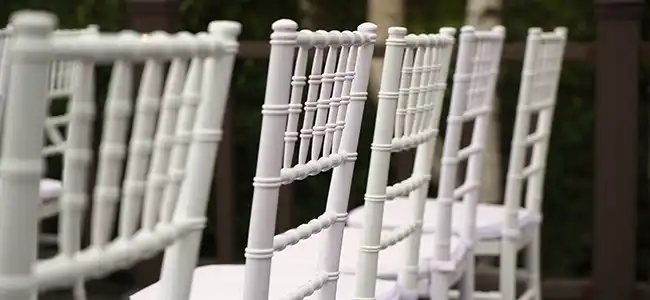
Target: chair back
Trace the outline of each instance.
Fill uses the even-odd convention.
[[[246,257],[244,300],[264,300],[268,299],[273,254],[323,231],[320,235],[323,243],[318,271],[287,297],[291,299],[300,299],[319,290],[327,299],[333,299],[336,292],[336,284],[343,229],[347,213],[348,200],[365,101],[376,32],[376,25],[368,23],[361,24],[356,31],[297,31],[298,26],[294,21],[283,19],[272,24],[271,45],[266,91],[262,112],[262,122],[257,163]],[[317,218],[281,234],[275,235],[276,215],[280,186],[332,170],[325,212]],[[300,116],[302,112],[302,128],[298,131]],[[302,96],[307,85],[306,97]],[[306,73],[309,64],[311,73]]]
[[[567,33],[567,28],[560,27],[551,32],[543,32],[538,28],[530,28],[528,34],[517,107],[517,111],[512,141],[505,196],[506,216],[505,230],[514,233],[518,228],[517,215],[522,205],[535,216],[541,219],[541,208],[543,197],[543,188],[549,142],[559,80],[561,72]]]
[[[214,164],[221,132],[221,124],[235,56],[240,24],[228,21],[212,22],[207,33],[192,34],[155,32],[148,36],[140,36],[132,32],[63,35],[53,34],[57,18],[46,12],[24,11],[13,15],[11,21],[14,31],[11,45],[11,77],[0,168],[3,183],[0,206],[0,243],[8,246],[0,248],[0,275],[12,285],[0,285],[0,292],[11,294],[17,299],[33,299],[37,291],[72,285],[82,280],[102,277],[118,269],[126,268],[167,248],[162,274],[192,272],[197,260],[198,244],[193,241],[201,236]],[[68,125],[59,220],[59,253],[53,258],[36,261],[36,240],[38,220],[38,187],[40,176],[46,101],[52,61],[72,61],[76,69],[72,84],[73,95],[68,106]],[[91,169],[93,125],[96,118],[95,85],[94,73],[96,65],[112,65],[111,77],[106,97],[96,175]],[[90,200],[93,206],[91,218],[91,246],[81,248],[81,234],[85,210]],[[132,100],[136,63],[145,62],[136,98]],[[175,278],[174,287],[190,286],[191,276]],[[152,198],[148,193],[162,192],[163,197]],[[119,237],[111,238],[116,224]],[[96,185],[89,186],[94,176]],[[169,72],[164,71],[169,62]],[[185,252],[173,251],[180,248]]]
[[[371,152],[368,181],[365,198],[363,230],[357,269],[357,288],[355,296],[358,299],[374,298],[378,263],[379,251],[391,247],[404,247],[405,265],[398,278],[400,284],[414,289],[417,282],[422,218],[430,179],[431,163],[439,126],[448,71],[454,44],[454,30],[450,28],[442,29],[440,34],[407,34],[406,28],[390,27],[384,59],[377,114]],[[381,234],[384,203],[401,196],[408,196],[412,211],[411,215],[402,226],[386,235]],[[416,157],[411,176],[403,181],[390,185],[388,181],[391,153],[396,153],[416,149]]]
[[[484,151],[487,139],[487,130],[495,96],[495,88],[498,77],[505,31],[504,27],[498,26],[489,31],[475,31],[471,26],[466,26],[461,29],[458,52],[442,157],[440,179],[436,205],[436,229],[434,241],[434,260],[431,266],[443,272],[465,258],[472,260],[475,237],[476,209],[479,198]],[[463,217],[464,221],[460,234],[460,245],[452,252],[450,248],[452,229],[452,213],[453,201],[462,200]],[[469,145],[462,147],[463,126],[471,125]],[[465,176],[458,176],[460,162],[466,162]]]

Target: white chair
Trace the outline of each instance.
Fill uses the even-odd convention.
[[[14,14],[11,19],[15,32],[11,46],[11,73],[0,164],[3,185],[0,194],[0,265],[0,294],[16,300],[36,300],[36,293],[56,287],[72,286],[86,279],[99,278],[119,269],[126,268],[167,248],[162,274],[173,290],[191,286],[191,276],[173,278],[194,269],[198,254],[198,240],[205,222],[204,216],[220,133],[220,128],[237,46],[236,38],[240,30],[239,23],[227,21],[210,23],[209,33],[171,35],[157,31],[145,39],[132,32],[70,36],[52,34],[57,19],[49,13],[27,11]],[[41,160],[49,70],[49,65],[53,60],[74,61],[80,66],[74,84],[75,93],[68,107],[70,118],[64,168],[59,231],[59,254],[53,258],[36,261],[36,244],[39,206],[38,188],[42,169]],[[88,186],[90,175],[92,125],[95,118],[94,83],[95,64],[114,64],[106,102],[95,188]],[[83,211],[89,199],[93,201],[91,246],[80,250]],[[145,65],[137,98],[134,105],[132,99],[134,63],[143,61]],[[163,92],[164,71],[167,61],[171,64]],[[118,237],[111,240],[114,224],[119,220]],[[167,294],[157,299],[179,299]],[[128,127],[132,114],[134,118],[132,131]],[[114,217],[119,203],[120,209],[119,219]],[[187,72],[187,62],[193,62]]]
[[[57,101],[70,101],[73,96],[73,85],[76,68],[76,63],[69,61],[53,61],[50,68],[49,85],[47,101],[50,105]],[[44,159],[65,154],[65,133],[69,119],[67,115],[52,115],[53,111],[48,108],[48,117],[46,121],[46,137],[48,145],[43,151]],[[0,124],[2,120],[7,90],[11,76],[9,68],[10,64],[9,45],[13,30],[10,26],[0,30]],[[57,215],[59,207],[58,199],[62,192],[62,185],[61,180],[50,178],[43,178],[41,182],[40,194],[42,199],[41,218],[45,219]],[[57,30],[54,35],[65,36],[74,36],[84,34],[93,34],[98,32],[98,26],[91,25],[86,28],[80,29]],[[49,241],[49,236],[42,236],[43,241]]]
[[[545,105],[518,110],[517,118],[525,120],[515,124],[515,130],[520,136],[514,136],[509,168],[513,168],[508,177],[506,191],[517,188],[521,191],[522,181],[527,180],[525,209],[520,209],[522,192],[506,194],[505,204],[489,204],[479,203],[477,209],[476,233],[479,240],[476,251],[478,256],[501,256],[501,292],[478,292],[474,295],[483,299],[515,299],[516,276],[513,267],[516,263],[516,255],[505,254],[506,249],[502,245],[516,245],[515,253],[524,248],[528,249],[527,272],[515,272],[528,276],[528,289],[519,299],[530,297],[540,299],[539,234],[542,219],[541,204],[546,155],[551,131],[552,118],[566,37],[566,28],[558,28],[552,33],[540,33],[538,29],[531,29],[527,45],[527,55],[525,59],[523,74],[519,99],[520,107],[524,107],[529,99],[545,98]],[[407,217],[408,208],[403,198],[386,204],[388,209],[384,216],[384,230],[388,231],[396,227],[400,219]],[[435,229],[435,218],[428,218],[435,213],[435,201],[429,199],[426,204],[423,231],[427,233],[433,233]],[[527,147],[533,147],[532,161],[527,168],[513,164],[516,160],[523,164],[521,160]],[[454,231],[460,232],[463,220],[462,210],[454,208]],[[354,226],[359,218],[353,210],[350,215],[348,226]],[[538,114],[537,125],[530,128],[530,119],[533,114]],[[506,240],[505,232],[516,234]],[[525,136],[532,128],[537,128],[533,134]],[[511,220],[509,224],[504,223],[506,219]],[[507,224],[509,229],[503,230]],[[453,205],[460,206],[460,202]]]
[[[374,46],[376,25],[368,23],[360,25],[357,31],[297,31],[297,24],[289,20],[279,20],[272,25],[271,48],[266,94],[262,110],[263,115],[248,241],[245,265],[213,265],[196,268],[190,299],[212,299],[217,294],[225,298],[255,300],[283,298],[292,299],[310,298],[315,291],[324,299],[346,298],[352,295],[355,279],[351,276],[339,275],[338,269],[341,244],[354,165]],[[314,220],[274,236],[279,186],[332,170],[327,206],[324,213]],[[165,293],[159,282],[133,295],[131,299],[158,299],[160,293]],[[291,251],[306,243],[320,245],[307,258],[298,260]],[[378,285],[379,294],[390,297],[394,284],[389,281]],[[298,129],[301,112],[304,106],[302,129]],[[303,106],[304,85],[308,85]],[[314,57],[309,64],[310,51]],[[306,75],[308,64],[312,70]]]
[[[386,264],[396,265],[392,271],[398,271],[398,289],[399,298],[417,299],[418,288],[423,286],[420,282],[423,278],[425,288],[428,260],[419,257],[430,258],[433,252],[434,240],[422,241],[419,228],[422,222],[424,204],[429,186],[431,165],[441,115],[449,65],[454,43],[454,29],[442,29],[439,35],[406,35],[406,28],[392,27],[389,31],[382,73],[377,116],[371,154],[368,182],[363,209],[364,219],[358,263],[356,268],[357,280],[355,299],[371,299],[375,297],[375,281],[378,276],[387,276]],[[382,234],[382,220],[385,201],[408,195],[410,212],[398,229]],[[417,148],[412,176],[388,187],[388,177],[391,152],[400,152]],[[453,239],[454,248],[459,246],[458,240]],[[357,229],[348,227],[346,233]]]
[[[482,239],[496,237],[500,235],[503,217],[503,210],[501,205],[497,205],[480,203],[477,209],[477,236]],[[393,201],[387,202],[385,207],[382,228],[385,230],[393,230],[400,227],[403,223],[403,220],[409,217],[411,213],[411,208],[407,197],[398,197]],[[434,198],[428,198],[425,204],[425,214],[423,219],[422,230],[423,233],[431,233],[435,232],[436,221],[436,202]],[[363,206],[351,209],[346,226],[350,227],[361,228],[364,222],[363,210]],[[454,209],[453,224],[454,231],[459,233],[464,223],[462,209]],[[533,221],[534,219],[527,215],[523,214],[519,216],[521,223],[528,223]],[[495,62],[495,74],[492,74],[493,80],[497,79],[499,70],[500,56],[499,61]],[[461,202],[455,202],[453,206],[461,206]],[[492,86],[492,92],[487,92],[493,94],[494,88]]]
[[[500,256],[500,293],[491,293],[489,298],[510,300],[519,299],[541,299],[540,233],[541,229],[544,176],[546,168],[546,161],[558,86],[562,65],[567,33],[567,28],[560,27],[551,32],[543,32],[538,28],[529,29],[523,68],[509,163],[504,202],[505,210],[503,215],[500,252],[492,253]],[[526,249],[525,267],[527,272],[527,290],[517,298],[516,289],[518,251]],[[518,221],[518,215],[531,215],[534,222],[525,223]],[[533,116],[537,116],[536,121],[531,120]],[[528,159],[529,148],[531,153]],[[525,197],[523,193],[525,186]]]
[[[388,187],[387,199],[390,200],[399,195],[407,195],[414,191],[413,196],[418,199],[426,197],[426,191],[419,191],[428,188],[429,172],[421,168],[423,160],[430,159],[432,149],[422,146],[436,139],[448,68],[454,43],[453,35],[455,30],[451,28],[442,29],[442,34],[422,35],[409,35],[404,37],[403,28],[396,27],[390,30],[396,35],[392,37],[390,48],[395,48],[401,53],[401,57],[395,55],[386,58],[385,65],[394,64],[393,60],[397,60],[397,76],[389,80],[398,80],[399,92],[399,104],[377,119],[376,124],[384,124],[396,132],[390,151],[397,152],[418,149],[418,163],[409,179]],[[405,257],[411,242],[400,242],[411,235],[419,241],[419,234],[414,226],[417,214],[404,221],[401,230],[386,232],[382,240],[391,241],[395,246],[383,245],[386,249],[380,253],[377,270],[379,278],[395,280],[400,270],[404,268],[404,262],[394,257]],[[356,274],[360,243],[363,235],[362,229],[348,227],[344,229],[339,267],[341,273],[351,275]],[[322,244],[309,240],[298,244],[284,251],[273,260],[277,263],[295,268],[300,267],[301,263],[309,260],[314,253],[319,251]],[[418,252],[432,253],[433,242],[419,244],[424,248]],[[369,175],[381,174],[384,170],[370,170]],[[426,271],[418,271],[422,278],[426,278]],[[382,127],[377,128],[382,128],[381,134],[393,135],[392,131],[384,132]],[[398,116],[387,120],[386,115]],[[386,163],[382,168],[388,168],[390,164]],[[399,77],[399,70],[403,72]],[[396,72],[386,71],[391,74]],[[413,255],[418,256],[416,251]],[[417,203],[415,199],[412,203]]]
[[[406,256],[406,264],[398,276],[398,295],[403,298],[415,298],[428,288],[430,299],[447,299],[449,288],[462,278],[463,296],[471,298],[473,290],[473,222],[481,171],[483,150],[486,140],[487,122],[492,105],[494,84],[504,32],[502,27],[498,27],[492,32],[476,32],[470,27],[464,27],[461,34],[443,156],[440,187],[438,194],[436,219],[440,228],[435,235],[423,235],[420,239],[418,230],[422,223],[422,216],[426,194],[426,183],[411,193],[409,199],[410,214],[404,216],[408,223],[395,230],[382,233],[383,199],[393,197],[394,188],[386,189],[387,168],[391,139],[392,122],[376,122],[390,128],[376,128],[369,183],[364,208],[364,232],[357,274],[357,299],[368,299],[373,297],[373,281],[383,272],[378,272],[378,261],[398,261]],[[429,151],[417,151],[414,174],[428,174],[433,148],[433,139],[419,146]],[[453,236],[451,230],[452,204],[454,200],[463,198],[463,213],[467,222],[458,236]],[[388,99],[392,96],[398,98],[399,76],[391,80],[387,77],[382,78],[381,95]],[[379,251],[395,243],[411,232],[418,232],[410,237],[405,253],[396,252],[382,257]],[[460,150],[463,123],[474,121],[471,144]],[[464,183],[457,185],[458,162],[468,160],[468,168]],[[405,130],[395,129],[396,134],[408,134],[409,110],[407,105],[405,118],[398,118],[398,126],[404,126]],[[392,71],[390,65],[384,64],[383,76],[394,76],[400,73]],[[372,171],[373,165],[385,167],[381,172]],[[390,116],[390,108],[384,108],[383,116]],[[400,185],[400,191],[410,185]],[[420,280],[429,275],[428,282]],[[382,115],[381,101],[378,114]],[[444,84],[445,77],[437,79]],[[385,60],[390,61],[388,51]],[[396,276],[387,274],[383,276]]]
[[[414,167],[413,175],[407,180],[386,187],[388,182],[384,182],[388,201],[399,195],[413,194],[414,212],[398,231],[386,232],[381,239],[381,247],[376,270],[380,278],[395,280],[398,272],[405,268],[411,271],[400,277],[409,279],[410,285],[419,284],[426,290],[426,280],[418,282],[417,278],[426,279],[427,273],[425,269],[418,270],[418,265],[426,265],[418,260],[419,253],[432,253],[433,242],[413,244],[421,239],[417,230],[418,199],[424,201],[429,178],[429,171],[422,168],[431,158],[433,149],[429,143],[435,142],[440,116],[447,72],[453,47],[453,35],[455,30],[451,28],[442,29],[440,34],[404,36],[406,29],[398,27],[390,28],[390,38],[387,42],[390,55],[386,55],[384,63],[386,67],[383,74],[394,74],[384,80],[390,86],[390,80],[398,82],[392,84],[398,86],[399,100],[395,106],[380,103],[395,101],[386,98],[386,91],[382,90],[376,124],[376,128],[375,141],[381,134],[384,139],[391,139],[389,152],[397,152],[417,149],[418,164]],[[357,228],[345,227],[343,235],[339,268],[342,274],[352,275],[358,272],[359,248],[364,240],[365,232]],[[319,251],[321,244],[309,240],[291,247],[274,258],[274,262],[297,269],[315,253]],[[369,172],[373,177],[388,172],[389,162],[385,162],[379,170],[376,164]],[[408,290],[400,288],[394,291],[395,295],[408,296]],[[405,267],[403,259],[407,257],[407,253],[411,255],[409,259],[409,267]],[[370,209],[379,209],[375,202],[368,202]],[[382,215],[373,214],[378,218]],[[392,135],[394,127],[396,134]]]
[[[393,230],[402,226],[405,219],[409,218],[412,213],[410,203],[407,197],[397,197],[394,201],[386,202],[385,205],[382,228],[385,230]],[[500,224],[494,224],[495,213],[495,209],[494,205],[486,204],[479,204],[477,216],[477,233],[479,237],[492,236],[496,233],[500,232]],[[435,211],[436,203],[435,198],[428,198],[425,202],[425,212],[421,229],[423,233],[434,233],[436,224]],[[362,228],[364,221],[363,212],[364,208],[361,206],[351,210],[349,216],[346,226],[356,228]],[[453,226],[454,230],[459,233],[464,221],[461,209],[454,209]],[[495,68],[495,74],[492,74],[494,81],[498,76],[498,64]],[[461,202],[455,202],[453,206],[461,206]],[[501,61],[495,63],[497,64]]]
[[[503,27],[497,27],[491,32],[476,32],[470,27],[465,27],[465,40],[461,40],[460,45],[464,52],[462,56],[459,51],[451,106],[467,104],[454,104],[455,102],[464,103],[469,102],[475,108],[465,113],[461,111],[452,113],[463,114],[460,118],[469,121],[487,118],[491,108],[494,89],[497,77],[504,32]],[[399,222],[394,226],[386,228],[379,222],[374,225],[382,227],[382,235],[389,235],[409,229],[405,225],[414,218],[414,212],[424,208],[415,204],[430,206],[431,204],[438,205],[437,201],[414,202],[412,198],[397,199],[385,203],[383,217],[392,216],[391,221]],[[418,294],[423,297],[428,296],[428,283],[415,285],[411,279],[398,272],[398,267],[387,268],[382,265],[399,263],[401,256],[396,251],[379,257],[378,278],[393,280],[401,276],[401,288],[408,287],[409,291],[417,287]],[[408,271],[413,272],[417,270],[419,278],[428,277],[432,269],[430,261],[434,260],[434,235],[423,230],[420,242],[420,264],[416,270],[414,262]],[[455,282],[463,271],[461,264],[472,256],[466,252],[463,240],[453,236],[463,236],[463,231],[459,230],[448,236],[451,249],[449,253],[455,261],[446,265],[455,265],[455,272],[450,281]],[[481,135],[485,128],[484,121],[477,121],[473,132],[475,136],[471,146],[460,152],[458,160],[470,159],[474,169],[478,160],[482,154],[482,146],[485,142],[485,137]],[[452,219],[459,218],[461,223],[469,221],[468,217],[475,217],[467,213],[466,202],[452,201],[454,208],[445,212],[453,215]],[[479,179],[467,177],[464,184],[453,192],[456,198],[465,198],[464,195],[475,191],[479,183]],[[459,143],[461,131],[453,126],[447,126],[447,143]],[[435,224],[440,217],[429,209],[418,224]],[[401,219],[397,221],[392,214],[396,211],[390,211],[394,207],[400,207]],[[368,206],[353,210],[358,214],[367,212]],[[408,108],[407,115],[403,118],[399,112],[396,117],[403,122],[408,120]],[[416,161],[415,168],[422,168],[426,164],[421,161]],[[448,182],[450,169],[446,167],[444,176]],[[465,96],[465,90],[470,88],[477,90]],[[359,227],[348,226],[345,233],[350,232]],[[396,127],[396,134],[403,132]],[[440,79],[443,84],[446,78]],[[369,222],[365,218],[362,223]],[[441,181],[440,184],[450,184]],[[421,197],[427,197],[425,192]],[[467,227],[461,225],[460,229]],[[416,251],[412,247],[410,251]],[[470,69],[464,70],[461,67]]]
[[[457,61],[442,157],[440,179],[436,204],[434,246],[433,256],[430,265],[431,272],[429,291],[430,299],[449,299],[449,289],[459,281],[460,299],[472,299],[474,290],[474,265],[476,234],[476,209],[478,201],[483,163],[484,148],[486,143],[490,114],[493,104],[494,94],[505,31],[500,25],[489,31],[476,31],[468,25],[461,29]],[[460,237],[459,245],[456,249],[451,242],[453,213],[454,209],[462,209],[463,225],[458,233]],[[472,125],[470,145],[461,148],[461,140],[464,125]],[[459,180],[459,163],[467,161],[463,180]],[[454,202],[460,202],[459,207],[454,207]]]

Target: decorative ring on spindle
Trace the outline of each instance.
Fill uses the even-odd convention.
[[[387,198],[386,195],[375,195],[365,194],[364,197],[364,201],[369,202],[385,202]]]
[[[252,249],[247,247],[246,249],[245,247],[245,258],[250,259],[255,259],[259,260],[268,259],[272,258],[274,251],[274,249]]]
[[[353,162],[357,160],[358,154],[357,152],[345,152],[345,157],[346,161]],[[338,152],[342,153],[342,151],[340,151]]]
[[[139,197],[144,195],[146,190],[146,181],[136,180],[132,180],[130,181],[126,181],[124,184],[123,190],[122,191],[125,196],[128,196]]]
[[[372,143],[370,148],[373,151],[390,152],[392,149],[392,144],[382,144]]]
[[[193,133],[192,132],[193,139],[195,142],[202,143],[217,143],[221,140],[222,136],[222,130],[218,129],[201,128],[199,129],[195,129]]]
[[[453,77],[453,78],[454,83],[467,83],[471,82],[472,76],[472,74],[461,74],[455,73]]]
[[[108,119],[116,119],[129,118],[132,114],[132,106],[128,100],[124,101],[121,99],[110,99],[107,106],[105,110],[105,117]]]
[[[140,97],[137,99],[136,110],[137,113],[146,114],[157,114],[158,111],[160,107],[160,98],[151,96],[143,96],[145,97]]]
[[[147,181],[147,186],[153,188],[164,188],[169,181],[169,176],[166,174],[159,174],[151,173]]]
[[[282,185],[283,181],[281,177],[274,177],[270,178],[260,177],[254,177],[253,180],[253,185],[254,187],[265,188],[278,188]]]
[[[174,111],[178,109],[182,106],[182,98],[180,95],[176,94],[174,95],[170,94],[167,94],[163,95],[163,102],[166,104],[161,108],[165,110],[170,110]]]
[[[164,135],[162,134],[155,137],[154,144],[156,148],[167,149],[169,149],[173,147],[176,143],[176,136],[172,135]]]
[[[84,164],[89,163],[93,161],[94,154],[92,149],[83,149],[67,147],[65,151],[66,156],[64,159],[66,163],[77,164]]]
[[[306,83],[307,77],[305,76],[295,75],[297,76],[292,76],[291,81],[291,86],[301,87],[306,85]],[[292,105],[296,105],[294,104],[289,104]],[[299,103],[298,105],[300,105]]]
[[[10,161],[8,158],[3,158],[0,161],[0,173],[5,181],[15,180],[19,178],[31,178],[35,176],[40,176],[41,172],[42,174],[43,163],[41,159],[28,160],[14,159]]]
[[[354,92],[350,94],[350,100],[351,102],[358,101],[366,101],[368,93],[366,92]]]
[[[328,281],[336,281],[338,280],[340,276],[340,272],[325,272]]]
[[[180,184],[185,178],[185,170],[176,168],[170,168],[169,173],[169,182],[175,184]]]
[[[196,107],[201,102],[201,98],[199,94],[193,91],[187,91],[189,92],[184,92],[181,97],[183,98],[183,102],[182,105],[192,107]]]
[[[359,245],[359,250],[360,252],[371,253],[378,253],[381,249],[382,251],[381,246]]]
[[[153,141],[151,140],[139,139],[141,140],[135,140],[131,141],[131,144],[129,149],[129,153],[132,155],[140,156],[149,155],[151,152],[153,148]]]
[[[94,190],[94,195],[98,202],[117,203],[119,199],[121,191],[119,187],[115,186],[109,186],[97,185]]]
[[[263,105],[262,106],[262,114],[265,115],[287,115],[288,113],[288,108],[289,108],[288,104],[265,104]]]
[[[438,196],[437,201],[439,201],[439,204],[449,206],[453,204],[454,202],[454,198],[452,197],[439,197]]]

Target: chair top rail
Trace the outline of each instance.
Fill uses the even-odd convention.
[[[35,47],[28,43],[15,45],[13,51],[10,55],[15,59],[19,59],[23,56],[31,56],[35,58],[43,58],[51,60],[90,60],[99,63],[110,63],[117,60],[142,61],[149,59],[168,60],[174,58],[206,57],[217,52],[226,52],[231,53],[237,51],[238,44],[235,38],[238,26],[222,26],[231,21],[215,21],[210,23],[208,31],[195,34],[184,32],[173,34],[157,31],[147,34],[139,34],[133,31],[124,31],[117,33],[78,34],[74,35],[68,34],[53,34],[48,43],[49,47]],[[49,16],[36,13],[28,16],[36,21],[48,21]],[[21,24],[15,24],[16,28]]]

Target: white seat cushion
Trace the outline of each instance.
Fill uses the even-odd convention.
[[[245,265],[209,265],[196,268],[194,272],[190,298],[187,300],[212,300],[216,298],[223,299],[242,299]],[[307,269],[292,269],[278,268],[272,267],[269,299],[279,299],[284,297],[295,290],[315,274]],[[337,292],[337,299],[351,299],[354,293],[356,281],[354,276],[341,275],[338,281]],[[396,300],[400,298],[396,293],[400,293],[394,282],[378,280],[376,287],[377,299],[386,300]],[[155,300],[161,298],[156,295],[159,283],[155,283],[130,296],[131,300]],[[304,299],[316,299],[315,293]]]
[[[45,179],[41,179],[40,186],[39,194],[41,199],[45,201],[56,199],[62,194],[62,182],[59,180],[47,178],[43,178]]]
[[[322,237],[324,236],[323,231],[305,240],[301,241],[297,244],[289,247],[274,255],[274,264],[288,266],[299,264],[306,261],[317,261],[319,252],[323,247]],[[378,278],[390,280],[396,279],[398,272],[403,268],[404,264],[406,245],[406,240],[404,240],[384,250],[380,251],[378,263]],[[359,248],[362,232],[361,228],[346,227],[344,233],[339,270],[342,274],[354,274],[357,267]],[[426,234],[422,236],[420,247],[420,253],[419,274],[420,278],[427,278],[429,270],[428,263],[433,255],[434,243],[434,235]],[[459,252],[460,244],[458,237],[453,236],[451,246],[452,252]],[[384,231],[382,236],[390,235],[390,231]],[[462,255],[460,254],[454,254],[454,257]]]
[[[480,203],[477,208],[477,235],[479,239],[491,239],[500,238],[504,220],[504,207],[499,204],[492,204]],[[410,218],[411,212],[411,206],[407,198],[398,198],[394,200],[386,202],[384,210],[383,229],[394,229],[400,227]],[[435,229],[436,200],[427,198],[423,221],[423,232],[428,233],[433,233]],[[454,231],[458,233],[464,222],[463,202],[454,202],[453,207],[453,225]],[[364,215],[363,210],[363,205],[350,211],[347,222],[347,226],[351,227],[362,228]],[[524,228],[540,222],[541,218],[532,213],[522,209],[519,212],[518,217],[519,227]]]

